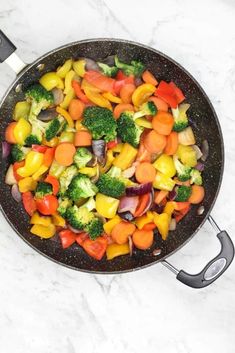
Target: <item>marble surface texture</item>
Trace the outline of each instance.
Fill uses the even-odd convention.
[[[160,264],[134,273],[111,276],[91,275],[72,271],[47,260],[28,247],[13,231],[0,215],[0,351],[4,353],[55,353],[97,353],[101,352],[126,353],[154,352],[169,353],[233,353],[235,345],[235,264],[214,284],[203,290],[193,290],[176,281],[173,274]],[[235,242],[234,194],[235,152],[234,137],[235,133],[234,112],[235,80],[235,2],[231,0],[200,0],[196,1],[178,0],[113,1],[103,0],[57,0],[36,2],[28,0],[0,0],[0,26],[18,47],[18,53],[26,62],[30,62],[51,49],[69,42],[86,38],[105,37],[126,38],[147,44],[171,56],[193,74],[208,94],[219,116],[225,141],[226,162],[222,188],[212,213],[219,225],[227,230]],[[176,266],[192,272],[198,272],[219,250],[219,244],[209,224],[205,224],[194,239],[169,260]],[[14,79],[14,73],[4,64],[0,64],[0,97]]]

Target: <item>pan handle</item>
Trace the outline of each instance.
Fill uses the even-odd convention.
[[[11,67],[16,74],[18,74],[26,65],[18,56],[15,52],[16,51],[16,47],[1,30],[0,31],[0,63],[5,62]]]
[[[178,270],[167,261],[163,259],[162,264],[174,273],[176,274],[176,278],[181,282],[193,288],[204,288],[212,283],[221,276],[230,265],[234,257],[234,246],[227,232],[223,230],[221,231],[217,224],[211,216],[209,216],[208,220],[215,230],[221,245],[221,250],[219,254],[214,258],[204,267],[202,271],[198,273],[193,275],[188,273],[183,270]]]

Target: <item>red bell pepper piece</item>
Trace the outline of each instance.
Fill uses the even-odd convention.
[[[76,241],[81,247],[83,243],[86,239],[90,238],[89,237],[88,233],[84,232],[76,234]]]
[[[76,238],[77,234],[72,231],[68,229],[65,229],[61,231],[60,230],[59,235],[62,245],[63,249],[65,249],[69,247],[74,243],[75,243]]]
[[[101,73],[96,71],[90,70],[91,71],[87,71],[84,75],[84,79],[89,83],[98,88],[102,91],[107,92],[111,92],[109,93],[115,94],[114,87],[115,80],[102,74]]]
[[[108,142],[106,146],[107,146],[107,149],[111,149],[115,147],[115,145],[116,147],[118,143],[116,138],[115,140],[111,141]]]
[[[134,82],[135,79],[133,75],[127,76],[120,70],[119,70],[116,76],[116,80],[114,84],[114,90],[116,95],[119,95],[121,89],[124,85],[129,84],[134,84],[135,80]]]
[[[97,260],[101,260],[105,253],[107,248],[108,243],[107,239],[101,236],[99,238],[98,236],[95,240],[87,239],[83,242],[82,246],[87,253],[89,255]]]
[[[44,181],[51,184],[52,186],[54,196],[55,194],[56,196],[59,191],[60,186],[59,182],[57,178],[53,176],[48,174]]]
[[[189,212],[191,207],[189,203],[188,204],[185,208],[184,208],[179,211],[174,211],[174,217],[177,223]]]
[[[37,198],[36,201],[36,207],[41,214],[46,215],[51,215],[55,213],[58,207],[58,199],[53,195],[49,194],[47,195],[46,195],[41,198]]]
[[[23,160],[24,161],[16,162],[13,164],[13,173],[16,180],[17,181],[21,180],[22,179],[24,178],[22,177],[19,175],[18,176],[17,170],[25,165],[25,161]]]
[[[49,148],[48,146],[44,154],[44,159],[43,164],[48,167],[50,167],[51,163],[52,164],[54,157],[55,151],[55,147]]]
[[[169,85],[174,89],[174,93],[178,104],[180,104],[183,100],[184,102],[185,97],[182,91],[179,87],[176,86],[174,82],[170,82]]]
[[[23,205],[27,213],[31,216],[33,215],[33,214],[36,210],[37,209],[35,200],[34,199],[33,194],[29,191],[22,193],[22,197]]]
[[[76,95],[82,102],[86,104],[90,103],[89,99],[86,96],[83,92],[80,85],[78,81],[73,80],[72,82],[72,86],[74,90]]]
[[[48,147],[42,145],[38,145],[34,144],[32,146],[32,150],[36,152],[45,153]]]

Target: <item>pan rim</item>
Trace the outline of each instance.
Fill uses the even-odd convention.
[[[71,42],[53,49],[50,51],[42,55],[34,61],[26,66],[16,77],[3,96],[0,102],[0,108],[7,97],[9,93],[16,84],[24,75],[28,71],[45,58],[57,52],[66,48],[85,43],[98,42],[113,42],[131,44],[153,52],[170,61],[186,74],[196,85],[208,103],[216,122],[220,138],[221,150],[221,167],[220,176],[216,192],[213,200],[209,208],[198,227],[195,230],[184,242],[171,252],[160,259],[157,259],[147,264],[135,267],[131,269],[112,271],[104,271],[81,269],[67,264],[57,260],[46,254],[33,245],[27,240],[20,233],[11,222],[0,204],[0,209],[4,217],[13,230],[17,233],[18,236],[34,250],[48,259],[67,268],[86,273],[104,275],[108,274],[111,275],[132,272],[146,268],[161,262],[168,258],[186,245],[198,232],[204,224],[211,212],[215,204],[220,190],[223,177],[225,160],[224,147],[224,141],[221,126],[216,112],[207,94],[195,78],[179,63],[167,55],[156,49],[144,44],[130,40],[104,37],[105,38],[94,38]]]

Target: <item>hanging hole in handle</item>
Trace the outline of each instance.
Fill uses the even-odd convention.
[[[206,271],[204,275],[204,279],[207,280],[207,281],[212,279],[218,275],[224,268],[227,262],[225,258],[220,258],[213,263],[211,265]]]

